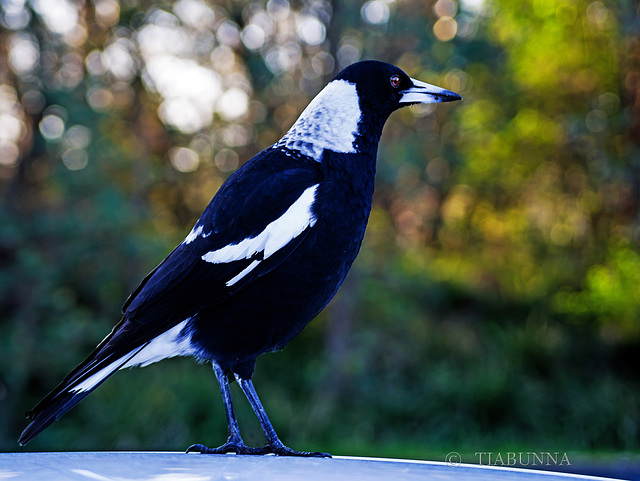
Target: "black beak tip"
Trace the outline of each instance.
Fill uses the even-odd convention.
[[[450,91],[447,91],[440,94],[442,98],[441,102],[447,102],[458,101],[463,99],[460,95],[454,92]]]

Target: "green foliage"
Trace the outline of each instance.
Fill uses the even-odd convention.
[[[414,77],[452,89],[465,97],[460,104],[399,110],[387,124],[380,149],[375,203],[363,248],[349,279],[329,308],[282,352],[260,358],[254,380],[282,440],[297,448],[354,454],[442,459],[445,452],[509,450],[634,451],[638,452],[640,382],[634,362],[640,345],[639,148],[640,39],[633,2],[534,0],[355,2],[182,2],[97,2],[85,5],[71,27],[47,15],[47,2],[25,4],[26,17],[2,11],[0,79],[0,450],[17,450],[16,440],[25,423],[22,416],[105,336],[118,319],[120,306],[137,283],[185,234],[223,180],[254,153],[278,139],[310,99],[338,69],[362,57],[394,62]],[[221,444],[225,435],[224,416],[212,373],[188,360],[172,360],[144,369],[119,373],[26,448],[43,450],[183,449],[192,443]],[[264,441],[258,425],[234,386],[244,438],[253,445]]]

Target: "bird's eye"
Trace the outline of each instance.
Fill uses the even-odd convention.
[[[392,87],[394,88],[398,88],[401,82],[400,77],[397,75],[392,75],[390,78],[390,82]]]

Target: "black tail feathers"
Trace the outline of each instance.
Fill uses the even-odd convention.
[[[46,428],[78,403],[94,390],[89,390],[75,393],[69,392],[63,392],[54,397],[50,403],[44,407],[40,407],[42,402],[34,409],[26,413],[27,419],[33,420],[22,433],[19,439],[19,444],[24,446]]]

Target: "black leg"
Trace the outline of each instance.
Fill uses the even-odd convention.
[[[329,453],[315,452],[305,452],[295,451],[283,444],[278,437],[262,405],[250,379],[243,379],[236,375],[235,377],[253,409],[267,438],[268,445],[260,449],[266,450],[266,452],[284,456],[326,457],[331,457]]]
[[[228,439],[223,445],[216,448],[210,448],[201,444],[194,444],[187,449],[187,453],[192,452],[198,452],[202,454],[222,454],[230,452],[234,452],[237,454],[264,454],[270,452],[264,448],[253,448],[246,446],[240,435],[238,423],[234,412],[231,393],[227,375],[216,363],[213,363],[213,369],[219,384],[224,404],[228,428]]]

